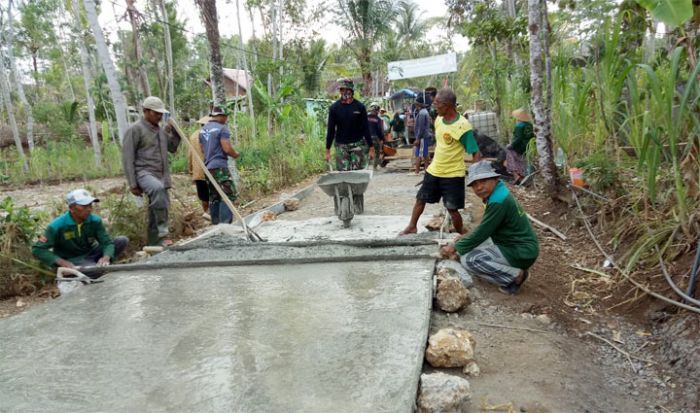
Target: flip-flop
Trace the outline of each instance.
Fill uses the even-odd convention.
[[[515,284],[517,283],[513,282],[506,286],[500,287],[499,286],[499,291],[506,294],[513,295],[517,294],[522,286],[527,280],[529,276],[529,272],[528,270],[524,270],[523,278],[520,284]]]

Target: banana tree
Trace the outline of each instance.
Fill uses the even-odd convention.
[[[653,17],[670,27],[677,27],[688,21],[693,15],[693,3],[689,0],[637,0],[637,3],[649,11]]]
[[[264,110],[268,115],[268,134],[272,136],[274,119],[285,119],[290,113],[292,108],[290,103],[287,98],[293,95],[295,89],[292,83],[288,80],[284,80],[279,88],[272,94],[268,94],[266,86],[261,83],[260,80],[256,79],[254,85],[254,90]]]

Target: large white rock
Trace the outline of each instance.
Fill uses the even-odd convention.
[[[463,283],[459,278],[452,276],[448,276],[447,278],[438,276],[437,285],[436,301],[439,308],[446,312],[456,312],[461,310],[470,304],[471,300],[469,290],[465,287]]]
[[[460,377],[447,374],[440,372],[429,374],[421,374],[420,390],[417,405],[417,413],[463,413],[468,407],[468,403],[471,397],[469,382],[465,379]]]
[[[474,359],[475,340],[467,330],[457,330],[450,328],[446,328],[440,330],[429,338],[426,353],[426,359],[432,367],[445,367],[449,368],[456,367],[464,367]]]
[[[448,274],[461,279],[467,289],[473,287],[473,278],[467,271],[459,262],[452,260],[444,259],[439,261],[437,265],[437,270],[438,274],[443,273],[447,276]]]

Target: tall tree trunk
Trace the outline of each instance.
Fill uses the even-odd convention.
[[[282,64],[284,57],[283,50],[283,30],[284,4],[284,0],[279,0],[279,5],[278,14],[279,18],[278,29],[279,34],[278,49],[278,59]],[[282,81],[282,77],[284,72],[283,70],[283,66],[281,63],[279,70],[280,76],[280,82]]]
[[[164,5],[164,0],[157,0],[157,2],[164,20],[164,33],[165,43],[168,78],[168,99],[170,112],[172,117],[176,117],[175,106],[174,83],[174,75],[171,36],[169,26],[170,28],[170,21]]]
[[[110,90],[116,117],[120,145],[123,141],[124,135],[128,127],[126,102],[118,81],[117,73],[107,47],[102,30],[98,22],[94,0],[83,0],[86,11],[86,16],[91,28],[96,43],[97,51],[101,61]]]
[[[12,130],[14,141],[19,154],[19,158],[22,162],[24,172],[28,172],[29,170],[27,159],[24,152],[18,128],[14,114],[14,109],[11,98],[10,91],[10,86],[6,74],[4,63],[4,56],[0,62],[0,90],[2,102],[3,102],[7,113],[9,122]],[[5,54],[0,52],[0,56]]]
[[[17,68],[13,52],[13,37],[14,25],[12,11],[12,0],[9,0],[7,12],[8,16],[7,41],[8,57],[10,65],[10,72],[13,72],[18,95],[22,109],[26,112],[27,118],[27,142],[30,154],[34,148],[33,125],[34,121],[33,118],[32,107],[30,106],[26,97],[20,73]]]
[[[257,54],[255,25],[254,20],[254,16],[252,11],[252,7],[246,7],[250,20],[252,24],[252,37],[250,42],[251,46],[252,53],[251,72],[254,71],[257,64]],[[238,0],[237,0],[237,14],[239,29],[239,36],[241,36],[240,23],[240,10],[238,4]],[[242,44],[242,37],[241,39],[240,39]]]
[[[210,56],[210,74],[214,105],[223,107],[226,102],[222,61],[220,50],[220,38],[218,26],[218,18],[216,4],[215,0],[195,0],[200,10],[200,15],[205,27],[209,46]]]
[[[239,0],[236,0],[236,6],[239,35],[239,39],[242,58],[247,83],[246,93],[248,100],[248,109],[250,113],[252,124],[252,132],[254,140],[257,136],[256,131],[256,126],[252,96],[253,90],[253,84],[252,71],[249,70],[245,47],[242,38],[242,31],[240,15],[240,9]],[[251,20],[252,22],[252,12],[248,9]],[[253,55],[255,59],[256,54],[255,49]],[[249,80],[248,76],[249,72],[251,75]],[[255,35],[253,30],[253,40]]]
[[[531,104],[534,116],[536,135],[536,144],[539,155],[539,162],[541,173],[545,182],[547,192],[552,198],[556,197],[559,191],[559,182],[557,170],[554,161],[553,147],[551,129],[551,123],[547,115],[548,109],[543,85],[545,76],[545,60],[542,36],[546,34],[546,27],[542,27],[543,8],[542,3],[546,0],[528,0],[528,12],[529,22],[528,26],[530,50],[530,65],[532,90],[531,95],[532,102]]]
[[[143,18],[140,12],[136,8],[134,4],[136,0],[126,0],[127,6],[126,14],[128,16],[132,29],[132,33],[134,48],[134,57],[139,75],[139,81],[142,96],[152,96],[149,82],[145,67],[143,64],[143,59],[140,41],[139,28],[139,21]]]
[[[371,92],[372,77],[373,78],[370,65],[371,57],[371,50],[369,45],[362,45],[360,52],[362,55],[360,59],[360,68],[363,80],[362,92],[363,96],[369,96]]]
[[[78,41],[81,64],[86,97],[89,121],[89,132],[91,143],[93,148],[95,163],[97,166],[101,166],[101,155],[100,144],[97,132],[97,125],[95,115],[95,106],[92,94],[92,89],[93,81],[90,69],[88,53],[86,48],[80,16],[80,9],[78,4],[78,0],[72,0],[72,6],[75,24],[76,28],[76,32],[79,36]]]

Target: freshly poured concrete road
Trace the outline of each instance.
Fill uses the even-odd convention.
[[[37,412],[135,412],[182,411],[225,412],[412,412],[428,329],[431,297],[432,260],[186,269],[109,274],[104,283],[83,287],[61,298],[0,322],[0,411]]]

